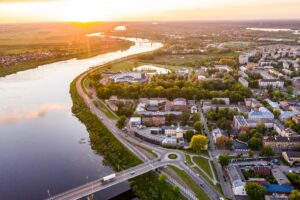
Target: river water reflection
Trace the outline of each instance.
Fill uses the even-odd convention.
[[[17,73],[0,79],[0,193],[1,199],[42,199],[48,197],[48,191],[53,195],[64,191],[84,183],[106,175],[112,172],[111,169],[101,164],[102,157],[94,153],[89,144],[89,136],[84,125],[79,122],[77,118],[72,115],[71,110],[72,102],[69,93],[69,87],[71,82],[75,77],[89,68],[122,57],[153,50],[162,46],[158,43],[151,43],[146,40],[134,39],[129,39],[135,42],[135,45],[125,51],[119,51],[81,60],[73,59],[41,66],[37,68]],[[118,193],[129,189],[129,184],[126,182],[96,195],[102,199],[107,199]]]

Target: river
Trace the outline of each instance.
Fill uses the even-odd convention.
[[[85,127],[71,112],[72,103],[69,92],[69,87],[72,80],[90,67],[99,65],[123,57],[156,49],[163,45],[156,43],[151,43],[146,40],[130,38],[136,43],[127,50],[113,52],[82,60],[73,59],[40,66],[36,68],[10,75],[0,79],[0,199],[16,200],[21,199],[39,200],[64,191],[76,186],[112,173],[110,168],[101,164],[103,158],[93,151],[89,143],[89,135]],[[97,194],[97,199],[108,199],[131,188],[127,181],[112,188]]]

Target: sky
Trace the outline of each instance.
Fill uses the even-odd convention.
[[[300,19],[300,0],[0,0],[0,22],[5,23],[33,22],[76,21],[82,22],[93,21],[143,21],[147,20],[151,21],[194,20],[244,20],[267,19]]]

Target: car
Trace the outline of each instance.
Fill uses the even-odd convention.
[[[135,173],[135,171],[133,171],[129,173],[131,174],[129,175],[134,175]]]

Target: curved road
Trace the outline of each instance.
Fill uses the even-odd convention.
[[[177,167],[185,171],[194,181],[200,185],[210,199],[215,200],[220,199],[221,195],[200,175],[191,167],[185,164],[185,154],[178,150],[172,150],[168,149],[152,144],[143,142],[142,143],[134,137],[130,137],[115,126],[115,121],[110,119],[101,111],[95,106],[92,99],[85,93],[81,83],[84,78],[87,74],[96,70],[98,68],[94,68],[87,71],[79,76],[76,81],[76,88],[79,94],[89,108],[91,112],[95,115],[122,144],[131,151],[137,156],[141,159],[147,163],[143,164],[147,166],[153,161],[149,161],[145,155],[136,148],[131,144],[135,144],[154,151],[158,156],[159,158],[155,160],[155,166],[160,167],[166,165],[172,165]],[[52,197],[49,199],[76,199],[92,194],[97,191],[105,188],[100,184],[102,180],[97,180],[73,189],[61,194]],[[169,153],[173,153],[178,155],[178,159],[170,161],[167,157]],[[145,173],[154,169],[148,168],[146,167],[143,172]],[[132,178],[137,174],[131,174],[132,177],[130,177],[130,171],[128,175],[127,173],[127,178]],[[124,181],[129,179],[124,178],[119,180]],[[66,197],[64,198],[64,194],[68,195]],[[124,172],[120,172],[119,174]]]

